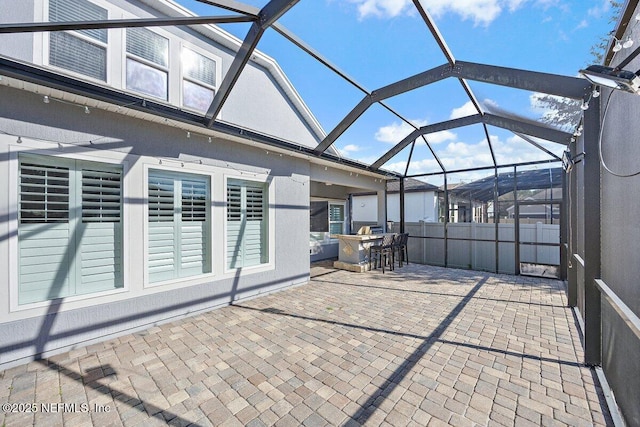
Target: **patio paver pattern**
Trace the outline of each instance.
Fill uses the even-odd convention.
[[[610,419],[592,371],[583,365],[580,339],[560,281],[414,265],[410,265],[385,274],[377,271],[362,274],[338,271],[316,276],[308,284],[202,314],[0,372],[0,403],[62,403],[68,405],[41,407],[37,413],[0,413],[0,425],[78,426],[101,425],[147,426],[160,425],[280,426],[369,425],[401,426],[544,425],[606,425]]]

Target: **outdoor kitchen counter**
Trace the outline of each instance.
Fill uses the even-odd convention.
[[[382,239],[385,234],[362,234],[360,235],[335,235],[339,242],[338,260],[334,262],[334,268],[342,269],[357,272],[369,271],[369,247]]]

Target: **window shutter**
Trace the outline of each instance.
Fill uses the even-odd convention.
[[[90,293],[122,286],[122,232],[121,209],[122,204],[121,187],[121,170],[104,170],[82,169],[82,208],[80,229],[78,245],[80,268],[80,283],[77,287],[77,293]]]
[[[160,171],[154,171],[149,173],[148,198],[149,222],[149,281],[154,282],[203,274],[211,271],[210,264],[209,211],[208,204],[209,184],[207,178],[194,175],[168,173]]]
[[[264,187],[260,186],[246,185],[246,227],[244,247],[244,266],[249,266],[261,264],[263,262],[264,244],[263,222],[264,218]]]
[[[173,277],[175,268],[175,255],[176,237],[174,227],[174,182],[172,178],[149,174],[148,196],[149,236],[149,282],[155,282],[165,280]]]
[[[234,268],[252,266],[267,262],[266,219],[265,185],[246,181],[229,180],[227,187],[227,262],[228,268]]]
[[[238,184],[228,183],[227,188],[227,263],[229,268],[236,268],[243,266],[243,254],[241,234],[242,228],[242,187]]]
[[[207,248],[207,214],[207,182],[187,179],[182,179],[182,219],[180,236],[181,238],[181,275],[192,275],[204,273],[208,271]]]
[[[31,163],[21,162],[19,176],[19,243],[19,304],[23,304],[68,296],[71,292],[69,276],[69,239],[70,235],[69,212],[69,168]]]

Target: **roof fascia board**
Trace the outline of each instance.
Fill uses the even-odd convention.
[[[603,63],[605,65],[610,66],[615,54],[613,51],[613,47],[615,43],[614,37],[620,40],[622,39],[634,14],[640,0],[626,0],[622,10],[621,16],[618,21],[607,46]]]
[[[204,131],[212,131],[247,144],[252,144],[256,143],[277,148],[298,156],[305,156],[311,162],[321,162],[336,167],[367,172],[379,177],[391,178],[398,178],[402,176],[395,172],[382,170],[372,171],[367,164],[325,153],[321,156],[315,156],[312,148],[299,145],[255,132],[240,128],[231,124],[217,122],[210,128],[203,127],[201,116],[143,98],[48,71],[26,63],[0,56],[0,75],[49,88],[55,89],[90,99],[136,110],[149,115],[168,119]]]
[[[481,82],[554,95],[581,100],[591,92],[591,83],[585,79],[531,71],[460,61],[456,61],[451,74],[458,77]]]
[[[44,22],[0,24],[0,33],[16,33],[73,30],[117,28],[146,27],[188,25],[232,23],[238,23],[251,22],[256,19],[243,15],[223,15],[221,16],[191,16],[160,18],[113,19],[109,20],[76,21],[62,22]]]

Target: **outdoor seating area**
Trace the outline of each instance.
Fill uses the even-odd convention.
[[[61,402],[109,409],[99,412],[1,413],[0,426],[98,425],[129,426],[171,425],[226,426],[316,425],[339,426],[372,425],[413,426],[440,425],[546,425],[599,426],[612,425],[603,397],[591,370],[584,365],[580,337],[561,281],[484,273],[412,264],[384,275],[371,272],[361,274],[320,266],[320,272],[308,284],[169,323],[0,372],[0,403]]]
[[[386,265],[393,272],[396,262],[398,267],[402,267],[404,263],[408,264],[408,243],[409,233],[386,233],[373,244],[369,248],[369,270],[381,268],[384,274]]]

